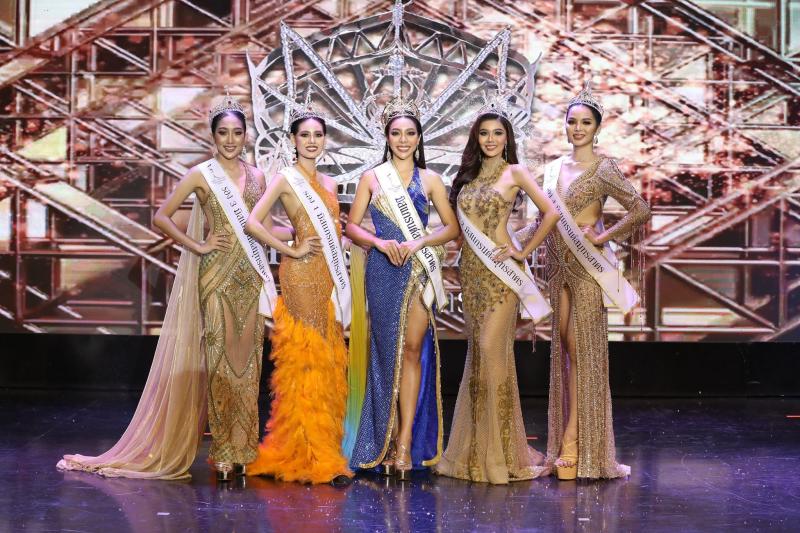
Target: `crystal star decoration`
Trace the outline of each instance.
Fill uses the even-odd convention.
[[[264,171],[284,162],[285,131],[298,110],[297,94],[313,89],[316,109],[325,115],[328,130],[325,161],[320,162],[320,169],[344,184],[357,180],[361,174],[381,161],[385,143],[381,119],[385,107],[398,97],[417,106],[423,130],[427,165],[442,175],[447,183],[453,177],[460,163],[464,137],[483,104],[475,100],[475,95],[497,91],[507,96],[507,111],[516,132],[523,132],[531,118],[534,93],[534,76],[538,59],[533,62],[510,50],[511,30],[507,27],[487,41],[426,17],[415,15],[398,0],[390,12],[347,23],[304,38],[285,23],[280,24],[281,46],[256,63],[248,55],[255,124],[258,135],[255,148],[257,165]]]

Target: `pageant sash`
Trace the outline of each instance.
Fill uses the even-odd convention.
[[[378,181],[389,203],[396,222],[407,240],[415,240],[421,238],[425,231],[415,207],[394,166],[390,160],[373,169]],[[428,246],[420,249],[415,254],[427,272],[428,280],[423,295],[424,304],[430,308],[434,299],[441,310],[446,304],[446,297],[442,275],[442,268],[438,257],[432,247]]]
[[[584,268],[600,286],[605,294],[624,314],[632,310],[639,300],[639,296],[631,285],[617,270],[615,257],[609,246],[604,247],[603,252],[599,251],[585,236],[564,204],[557,191],[557,187],[563,156],[545,166],[544,187],[545,192],[555,206],[560,216],[557,225],[558,230],[570,250]]]
[[[337,318],[345,328],[351,323],[351,291],[348,273],[345,264],[344,257],[336,229],[335,223],[323,201],[306,180],[295,168],[287,167],[281,171],[305,210],[322,242],[322,247],[330,275],[334,282],[332,297]]]
[[[251,264],[261,277],[263,282],[259,297],[258,313],[272,317],[277,299],[277,293],[267,260],[263,245],[253,237],[245,233],[244,229],[249,212],[237,188],[233,185],[216,159],[212,158],[200,165],[201,171],[211,190],[216,197],[231,225],[238,240],[245,252]]]
[[[458,217],[466,242],[481,261],[493,274],[514,291],[520,301],[520,310],[523,317],[538,322],[548,316],[552,310],[536,285],[527,262],[523,262],[524,269],[510,258],[503,261],[495,261],[492,257],[497,246],[495,242],[476,227],[469,219],[459,206],[457,210]]]

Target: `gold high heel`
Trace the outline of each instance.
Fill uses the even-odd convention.
[[[214,465],[216,472],[217,482],[225,482],[233,480],[233,475],[234,467],[232,463],[222,462],[215,462]]]
[[[557,478],[560,480],[575,480],[577,476],[578,442],[577,438],[567,443],[562,444],[562,452],[556,462],[556,468]],[[568,467],[565,463],[571,463]]]
[[[405,445],[401,444],[397,446],[397,455],[394,463],[396,478],[399,480],[404,481],[409,480],[411,476],[412,466],[411,457],[410,453]],[[407,456],[408,460],[405,459]]]
[[[393,476],[395,472],[396,450],[394,442],[390,442],[384,461],[380,465],[380,474],[387,476]]]

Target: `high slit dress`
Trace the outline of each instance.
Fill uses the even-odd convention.
[[[370,469],[378,466],[388,451],[394,427],[398,422],[398,400],[408,308],[413,299],[420,298],[427,281],[426,271],[416,256],[400,267],[392,265],[388,257],[373,247],[368,254],[366,269],[366,293],[369,315],[369,339],[370,345],[365,394],[350,463],[353,469]],[[439,351],[432,307],[428,314],[428,327],[423,340],[421,352],[421,380],[415,416],[412,429],[411,459],[415,468],[432,466],[438,462],[442,451],[442,409],[440,385]],[[378,238],[402,242],[406,240],[394,217],[386,196],[379,190],[373,193],[369,208]],[[429,219],[429,202],[422,187],[419,171],[416,167],[407,190],[424,227]],[[434,247],[441,260],[444,254],[444,247]]]
[[[608,362],[608,318],[601,288],[581,265],[569,249],[558,231],[552,231],[545,241],[547,251],[546,272],[553,311],[548,422],[548,443],[546,464],[551,467],[560,454],[563,435],[569,415],[569,357],[561,343],[560,332],[560,297],[562,288],[568,287],[571,295],[571,318],[576,342],[578,442],[577,477],[590,479],[623,477],[629,475],[631,468],[616,461]],[[595,201],[602,205],[609,196],[615,199],[628,213],[608,230],[612,240],[623,240],[650,218],[649,206],[624,177],[614,160],[602,157],[564,189],[557,192],[574,218]]]

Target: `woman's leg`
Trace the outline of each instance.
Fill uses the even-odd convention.
[[[420,361],[422,344],[429,325],[429,317],[428,312],[419,296],[415,295],[409,305],[407,314],[405,338],[403,348],[403,357],[399,396],[399,430],[397,434],[397,440],[398,446],[403,445],[410,451],[412,438],[412,430],[419,393],[421,377],[421,366]]]
[[[572,320],[571,304],[572,294],[567,285],[561,288],[559,307],[559,332],[562,349],[567,352],[568,360],[568,415],[567,422],[562,439],[561,453],[564,453],[564,446],[577,440],[578,433],[577,428],[578,419],[577,412],[577,378],[576,345],[574,327]],[[573,466],[572,461],[563,461],[563,466]]]

